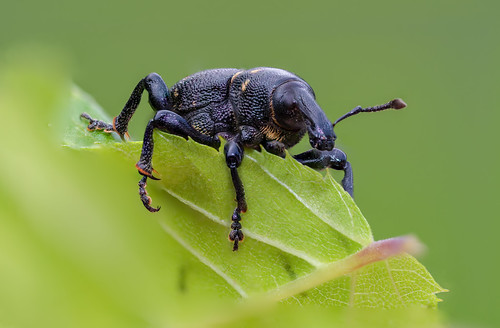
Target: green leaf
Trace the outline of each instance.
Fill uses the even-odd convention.
[[[313,280],[316,272],[330,265],[346,269],[342,261],[374,242],[367,222],[351,198],[327,171],[325,176],[296,162],[288,155],[283,159],[263,151],[247,150],[239,171],[244,185],[249,209],[242,221],[246,238],[238,252],[231,252],[231,245],[227,240],[231,214],[235,206],[234,191],[223,153],[189,140],[159,132],[155,134],[154,166],[161,176],[161,181],[150,181],[148,187],[155,203],[164,207],[155,215],[164,230],[200,261],[225,280],[226,284],[243,298],[285,288],[292,282],[298,280]],[[281,296],[290,303],[307,303],[338,306],[397,308],[418,304],[434,308],[438,301],[434,293],[443,291],[421,264],[408,254],[385,259],[357,270],[355,265],[344,274],[331,276],[332,281],[318,279],[306,290]],[[85,122],[79,122],[78,127],[81,135],[66,138],[66,145],[76,148],[88,147],[88,138],[96,136],[94,147],[98,144],[104,149],[120,153],[131,165],[139,159],[141,142],[115,142],[110,136],[100,132],[85,131]],[[73,117],[77,117],[83,109],[95,117],[105,118],[101,109],[76,89],[72,101]],[[187,206],[171,206],[162,202],[167,193]]]

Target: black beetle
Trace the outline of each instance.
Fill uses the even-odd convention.
[[[146,208],[153,213],[159,210],[150,206],[151,200],[146,191],[146,182],[148,177],[156,181],[151,162],[153,154],[153,131],[157,129],[186,138],[190,137],[197,142],[219,149],[220,145],[219,135],[227,140],[224,149],[227,165],[230,170],[236,193],[237,206],[233,214],[229,239],[234,242],[232,250],[237,251],[239,241],[243,240],[240,213],[247,211],[243,185],[236,170],[242,162],[245,147],[260,150],[261,145],[269,152],[284,157],[285,150],[297,144],[307,131],[312,149],[294,156],[297,161],[315,169],[331,168],[344,171],[342,186],[352,197],[353,183],[352,170],[344,152],[334,147],[336,136],[332,128],[341,120],[361,112],[374,112],[391,108],[396,109],[404,108],[406,104],[400,99],[395,99],[383,105],[366,108],[357,107],[341,117],[332,124],[317,103],[313,89],[302,79],[287,71],[275,68],[261,67],[248,70],[242,70],[229,68],[205,70],[186,77],[169,89],[161,77],[155,73],[151,73],[138,83],[120,114],[114,118],[112,124],[93,119],[86,113],[82,113],[82,117],[89,120],[88,131],[99,129],[108,132],[116,132],[121,138],[128,137],[127,128],[130,120],[139,104],[144,88],[149,92],[149,102],[156,114],[146,127],[141,155],[136,167],[143,177],[139,183],[139,192],[141,200]]]

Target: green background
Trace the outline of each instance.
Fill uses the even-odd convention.
[[[16,1],[2,4],[0,12],[0,49],[2,61],[8,62],[19,49],[33,49],[31,55],[36,58],[39,49],[59,54],[62,70],[69,65],[73,81],[95,97],[112,116],[119,112],[137,81],[149,72],[157,71],[170,86],[183,77],[203,69],[221,67],[249,68],[259,66],[282,67],[300,75],[314,88],[319,103],[332,121],[356,105],[369,106],[385,102],[395,97],[402,97],[410,105],[403,111],[361,115],[341,123],[336,129],[339,147],[346,151],[354,168],[356,201],[370,224],[376,240],[414,232],[427,246],[428,252],[421,260],[440,284],[451,292],[440,296],[445,300],[440,306],[452,324],[493,326],[500,321],[497,244],[499,224],[496,210],[499,155],[495,139],[497,122],[500,116],[495,95],[499,90],[500,23],[498,19],[499,5],[493,1],[281,1],[226,1],[130,2],[88,1],[79,3],[50,1]],[[151,113],[142,109],[134,119],[130,134],[138,140]],[[8,122],[9,110],[1,107],[3,122]],[[294,152],[307,149],[306,141],[295,148]]]

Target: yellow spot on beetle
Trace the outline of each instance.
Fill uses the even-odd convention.
[[[176,99],[179,95],[179,94],[177,87],[175,90],[174,88],[174,96]]]
[[[262,70],[263,69],[255,69],[249,72],[252,74],[257,73],[258,72]]]
[[[241,89],[242,92],[246,92],[245,91],[250,81],[250,79],[246,79],[242,84]]]
[[[236,77],[242,73],[240,70],[239,72],[235,73],[232,77],[230,81],[230,83],[232,83]]]

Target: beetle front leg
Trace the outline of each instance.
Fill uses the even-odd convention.
[[[237,206],[233,213],[232,218],[231,231],[229,234],[229,240],[233,242],[233,251],[237,251],[239,246],[239,242],[243,240],[244,236],[241,230],[241,213],[247,212],[247,207],[243,185],[237,171],[237,167],[241,164],[244,152],[242,145],[232,139],[226,144],[224,148],[227,166],[230,168],[233,184],[235,188],[236,196]]]
[[[329,151],[321,151],[316,149],[312,149],[303,153],[293,156],[296,160],[302,164],[318,170],[327,168],[331,168],[337,170],[344,170],[344,177],[342,180],[342,185],[345,191],[349,193],[353,198],[353,177],[351,165],[347,160],[346,154],[340,149],[335,148]]]
[[[195,129],[181,116],[173,112],[166,110],[162,110],[157,113],[154,119],[150,120],[146,128],[144,136],[140,159],[137,163],[136,166],[140,174],[144,176],[139,183],[139,194],[144,205],[150,212],[156,212],[159,208],[155,209],[150,206],[151,200],[146,191],[146,181],[148,177],[154,180],[160,180],[153,175],[154,170],[152,166],[152,161],[154,146],[153,134],[155,129],[186,138],[190,137],[195,141],[218,149],[220,146],[220,141],[217,137],[213,137],[202,134]]]

